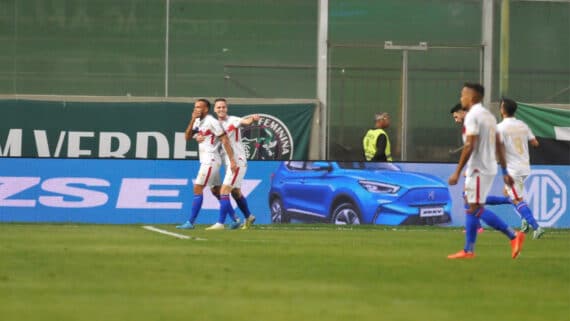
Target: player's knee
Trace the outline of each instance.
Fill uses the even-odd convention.
[[[199,195],[203,194],[203,187],[204,189],[203,185],[201,185],[195,184],[193,190],[193,191],[195,195]]]
[[[470,203],[469,205],[468,203],[468,208],[466,209],[466,213],[468,214],[472,214],[477,213],[482,206],[480,204]]]
[[[242,196],[241,190],[238,188],[234,188],[231,192],[233,198],[236,199],[236,200],[241,198]]]
[[[220,198],[220,187],[218,186],[214,186],[212,187],[211,188],[211,192],[214,196],[215,197],[219,200]]]

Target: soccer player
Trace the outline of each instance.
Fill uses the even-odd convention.
[[[461,106],[468,111],[465,120],[465,133],[466,137],[463,150],[456,169],[449,179],[449,185],[456,185],[463,169],[466,165],[465,194],[465,199],[469,206],[466,212],[465,226],[466,230],[466,241],[464,249],[447,257],[451,259],[469,259],[475,257],[474,251],[477,234],[477,227],[480,218],[490,226],[506,235],[511,240],[511,257],[516,258],[519,254],[523,245],[525,234],[521,232],[515,232],[502,220],[492,212],[484,207],[485,200],[497,172],[496,155],[499,156],[504,181],[509,186],[513,186],[513,178],[507,173],[504,149],[498,136],[496,118],[481,104],[484,94],[484,88],[481,84],[465,83],[461,93]]]
[[[228,105],[226,99],[222,98],[217,98],[214,103],[214,111],[229,139],[234,155],[237,168],[235,172],[230,171],[228,166],[226,166],[226,171],[220,193],[222,195],[231,189],[231,194],[244,216],[245,222],[241,229],[249,229],[255,220],[255,216],[252,215],[249,209],[247,201],[241,190],[241,184],[246,173],[247,169],[247,156],[241,138],[241,133],[240,128],[243,126],[249,126],[255,121],[259,120],[260,116],[256,114],[246,118],[242,118],[228,115]],[[225,165],[229,164],[230,159],[227,153],[224,155]]]
[[[505,187],[506,192],[515,206],[517,211],[524,220],[521,229],[525,233],[529,231],[529,223],[533,230],[533,239],[538,239],[544,234],[544,230],[539,226],[526,202],[523,199],[524,181],[531,173],[529,160],[528,141],[534,147],[538,147],[539,143],[527,125],[514,117],[518,106],[515,101],[507,98],[503,98],[500,107],[500,112],[503,118],[497,127],[504,145],[508,172],[511,174],[514,180],[514,185]]]
[[[521,121],[514,118],[514,113],[517,108],[516,102],[505,98],[501,103],[500,111],[502,116],[505,120],[498,125],[499,132],[503,134],[502,126],[513,127],[511,132],[516,133],[525,133],[529,135],[524,137],[520,136],[513,139],[503,140],[508,172],[512,173],[515,184],[514,189],[506,186],[504,190],[506,196],[488,196],[484,204],[491,205],[512,204],[521,217],[521,231],[528,233],[531,225],[533,229],[533,239],[539,239],[545,232],[538,224],[532,215],[529,207],[522,199],[522,195],[524,187],[524,181],[530,172],[528,149],[526,143],[527,139],[533,147],[538,147],[538,142],[526,124]],[[466,113],[462,108],[461,104],[457,104],[451,109],[451,113],[456,123],[463,124],[464,118]],[[512,118],[513,121],[509,121],[504,125],[506,118]],[[509,112],[506,110],[513,110],[512,116],[508,116]],[[516,201],[515,193],[521,198]],[[478,228],[478,233],[482,232],[482,228]],[[463,132],[463,138],[465,141],[465,136]],[[521,176],[517,175],[522,172]],[[518,146],[521,144],[525,146]]]
[[[198,134],[207,138],[199,143],[199,152],[200,166],[194,186],[194,194],[191,215],[188,221],[175,227],[181,229],[193,229],[195,221],[201,208],[203,200],[203,190],[205,186],[219,185],[219,171],[221,163],[219,148],[221,143],[230,158],[230,168],[233,173],[237,170],[237,166],[234,160],[234,155],[226,134],[218,121],[208,113],[210,108],[210,102],[205,99],[198,99],[195,103],[191,119],[185,131],[185,139],[189,140],[194,136]],[[220,214],[218,222],[226,217],[229,205],[229,200],[226,196],[225,203],[223,198],[220,201]]]

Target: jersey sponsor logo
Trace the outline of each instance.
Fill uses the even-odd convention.
[[[567,205],[567,185],[560,179],[558,175],[551,170],[543,169],[533,170],[525,183],[525,187],[527,191],[527,201],[538,223],[542,226],[549,227],[554,226],[556,222],[560,219],[566,211]]]
[[[243,128],[242,133],[242,142],[248,159],[253,160],[288,160],[292,159],[294,150],[293,139],[288,127],[278,118],[274,116],[266,114],[259,114],[260,120],[255,124]],[[246,115],[245,118],[253,115]]]

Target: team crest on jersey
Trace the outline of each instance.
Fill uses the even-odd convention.
[[[294,146],[292,136],[289,130],[282,121],[274,116],[266,114],[259,114],[260,118],[258,122],[246,127],[242,128],[242,141],[248,160],[287,160],[292,159]],[[253,115],[247,115],[243,118]]]

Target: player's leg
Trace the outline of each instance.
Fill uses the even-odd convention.
[[[524,233],[520,232],[516,232],[494,213],[490,210],[486,208],[481,203],[481,207],[476,215],[487,224],[507,236],[511,242],[512,258],[516,258],[522,249],[522,247],[524,240]],[[485,175],[477,175],[475,178],[476,195],[475,196],[476,202],[482,199],[486,199],[491,188],[495,176]]]
[[[216,223],[205,229],[207,230],[220,230],[224,229],[224,225],[228,212],[227,213],[228,208],[225,206],[226,202],[225,202],[228,198],[225,191],[227,188],[222,183],[220,177],[220,169],[221,163],[217,163],[212,165],[213,169],[212,177],[209,183],[214,186],[222,186],[218,189],[213,187],[213,193],[215,197],[219,199],[220,205],[220,214],[218,219]],[[231,205],[229,207],[231,210]]]
[[[226,185],[222,185],[220,193],[220,208],[218,220],[215,224],[207,228],[207,230],[220,230],[224,229],[224,226],[227,215],[230,213],[232,209],[230,201],[229,196],[231,189],[232,188]]]
[[[211,191],[212,195],[219,201],[220,201],[220,197],[221,187],[219,184],[215,186],[212,186]],[[232,224],[238,224],[239,226],[239,221],[240,221],[235,212],[232,206],[230,213],[228,213],[228,215],[233,222]]]
[[[470,208],[465,196],[465,190],[462,195],[464,202],[464,209],[466,212]],[[477,220],[477,233],[479,234],[485,231],[481,224],[480,220]],[[463,232],[466,233],[467,231],[467,229],[464,229]]]
[[[213,169],[211,165],[202,164],[199,169],[193,189],[194,194],[193,199],[191,213],[190,217],[187,221],[180,225],[176,226],[176,228],[183,229],[190,229],[194,228],[194,225],[197,218],[203,202],[203,192],[204,186],[208,185],[211,178]]]
[[[247,171],[247,166],[239,166],[237,171],[227,176],[227,180],[224,181],[224,183],[232,187],[231,194],[244,216],[245,220],[244,224],[241,229],[248,229],[253,224],[255,220],[255,216],[251,215],[247,200],[241,191],[241,185]]]
[[[469,205],[470,195],[471,195],[472,183],[471,183],[473,179],[470,177],[466,177],[465,184],[464,194],[465,208],[465,244],[464,248],[460,251],[454,254],[448,256],[449,259],[467,259],[475,257],[474,253],[476,240],[477,236],[477,230],[480,225],[479,218],[474,214],[476,209],[476,204]]]
[[[256,217],[252,214],[251,213],[248,206],[247,200],[241,191],[241,188],[237,187],[232,190],[232,196],[238,205],[238,206],[242,212],[245,218],[245,221],[242,227],[242,229],[248,229],[252,226],[256,219]]]
[[[544,230],[540,227],[535,219],[531,210],[527,203],[523,200],[524,186],[524,180],[527,178],[523,176],[516,176],[518,177],[513,177],[514,183],[512,187],[508,187],[507,190],[509,196],[513,201],[516,210],[527,224],[522,223],[521,230],[525,233],[529,231],[529,225],[533,228],[534,232],[533,237],[535,239],[540,238],[544,234]]]

